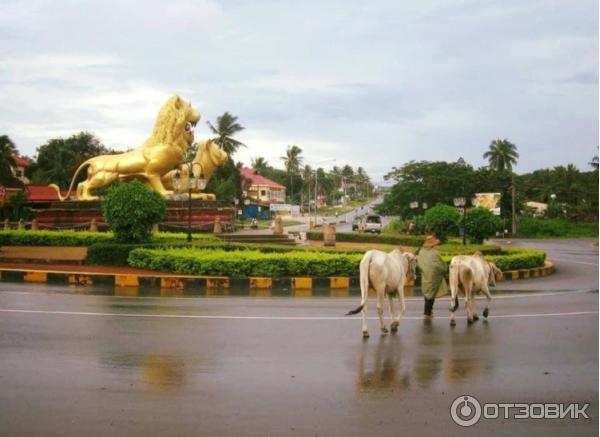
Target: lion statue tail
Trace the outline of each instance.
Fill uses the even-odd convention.
[[[48,186],[56,191],[58,196],[59,200],[62,201],[66,200],[70,195],[74,187],[75,181],[77,177],[77,176],[82,169],[90,164],[91,158],[80,165],[73,176],[71,182],[68,192],[63,196],[61,194],[60,188],[57,184],[52,184],[48,185]]]

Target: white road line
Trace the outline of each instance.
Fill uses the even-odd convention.
[[[187,315],[165,314],[148,314],[114,313],[82,312],[12,309],[0,308],[0,312],[9,313],[39,314],[46,315],[88,316],[105,317],[125,317],[148,318],[181,319],[201,319],[250,320],[298,320],[302,321],[327,320],[359,320],[359,317],[337,316],[245,316],[223,315]],[[580,312],[550,313],[541,313],[505,315],[495,315],[489,317],[491,318],[509,318],[542,317],[574,316],[589,315],[598,315],[599,311],[582,311]],[[402,317],[403,320],[422,320],[422,316]],[[447,315],[435,319],[450,319]],[[379,319],[376,317],[368,317],[368,319],[373,320]],[[456,318],[466,318],[463,316]]]

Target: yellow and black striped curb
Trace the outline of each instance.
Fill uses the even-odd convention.
[[[56,271],[38,269],[34,270],[9,268],[2,268],[0,272],[0,280],[10,282],[47,283],[87,286],[94,285],[111,285],[119,287],[157,287],[168,289],[202,288],[211,289],[227,289],[231,287],[238,287],[246,289],[281,289],[308,290],[314,288],[327,288],[335,290],[341,290],[360,285],[357,277],[313,277],[309,276],[289,277],[259,277],[237,278],[222,276],[201,276],[170,274],[131,274],[80,272]],[[505,280],[517,280],[541,277],[551,275],[555,270],[553,264],[547,261],[543,267],[502,272]],[[408,281],[405,287],[413,287],[421,282],[417,281]]]

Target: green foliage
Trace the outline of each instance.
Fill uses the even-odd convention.
[[[114,237],[118,242],[129,243],[138,243],[150,240],[152,226],[160,222],[166,213],[166,202],[158,193],[145,186],[142,182],[136,180],[128,183],[118,184],[111,187],[101,202],[102,214],[114,233]]]
[[[501,220],[486,208],[475,208],[467,213],[465,228],[466,226],[466,234],[469,241],[480,245],[485,239],[495,235],[495,233],[501,229],[502,224]]]
[[[564,237],[578,238],[583,237],[598,238],[598,223],[575,223],[562,219],[549,219],[529,217],[525,217],[520,219],[518,226],[518,236],[523,238]]]
[[[413,246],[415,247],[423,245],[424,237],[404,235],[382,234],[379,235],[375,234],[352,232],[354,233],[336,233],[336,241],[343,242],[371,243],[378,244],[393,244],[405,246]],[[315,241],[323,241],[323,232],[307,232],[307,239]]]
[[[498,268],[504,271],[535,268],[535,267],[543,267],[546,257],[546,253],[544,251],[535,249],[519,249],[505,248],[502,255],[498,255],[486,256],[486,260],[495,262]]]
[[[14,157],[17,153],[16,146],[7,135],[0,135],[0,185],[13,187],[22,185],[20,181],[14,177],[12,170],[16,165]]]
[[[81,132],[68,138],[59,138],[51,139],[45,144],[37,148],[37,160],[27,169],[27,173],[33,183],[40,184],[44,184],[54,183],[59,185],[61,189],[67,189],[76,170],[83,162],[92,157],[113,152],[105,147],[93,134],[86,132]],[[82,180],[85,176],[85,172],[79,175],[78,181]]]
[[[502,247],[493,245],[473,244],[464,245],[460,244],[444,244],[436,247],[437,250],[443,255],[471,255],[478,251],[485,255],[501,255],[503,251]]]
[[[384,233],[388,233],[397,232],[395,233],[403,232],[405,229],[406,223],[402,220],[399,218],[394,218],[386,225],[384,229]]]
[[[333,254],[304,252],[272,253],[264,253],[257,251],[240,251],[230,252],[219,250],[173,249],[166,250],[151,249],[135,249],[130,253],[129,264],[133,267],[195,275],[221,275],[234,277],[263,276],[277,277],[284,276],[355,276],[358,272],[358,268],[362,255]]]
[[[450,206],[441,204],[438,204],[426,211],[424,218],[424,222],[431,232],[433,233],[443,242],[447,240],[448,236],[456,234],[461,218],[460,214],[456,210],[456,209]]]
[[[25,246],[89,246],[96,243],[103,242],[107,242],[113,240],[113,233],[107,233],[63,230],[65,231],[53,231],[41,230],[37,231],[13,230],[7,231],[0,231],[0,245]]]
[[[25,206],[27,199],[26,194],[22,191],[21,191],[10,197],[7,203],[8,214],[11,221],[17,221],[21,219],[28,221],[32,216],[32,212],[30,208]]]
[[[516,164],[519,157],[516,145],[515,145],[506,139],[500,139],[498,138],[490,143],[489,149],[484,153],[483,158],[488,160],[490,169],[500,172],[508,171],[512,171],[512,166]]]

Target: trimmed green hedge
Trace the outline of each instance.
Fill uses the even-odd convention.
[[[90,246],[94,244],[114,242],[113,232],[97,232],[65,230],[58,231],[40,230],[36,231],[26,230],[9,230],[7,231],[0,231],[0,245],[25,246]],[[186,241],[187,234],[181,233],[159,233],[153,235],[152,243],[159,243],[182,242]],[[220,241],[219,239],[210,234],[193,234],[193,241],[200,241],[205,242],[216,241]]]
[[[267,253],[256,251],[240,251],[230,252],[218,250],[172,249],[168,250],[139,248],[132,251],[129,256],[129,264],[133,267],[195,275],[219,275],[235,277],[260,276],[278,277],[283,276],[355,276],[358,272],[358,268],[362,255],[358,254],[336,254],[307,252]]]
[[[354,242],[363,243],[386,244],[393,244],[405,246],[412,246],[417,247],[422,245],[425,237],[419,236],[384,234],[357,233],[336,233],[336,241],[341,242]],[[323,232],[307,232],[307,239],[315,241],[323,241]]]
[[[163,249],[165,248],[134,248],[130,251],[128,262],[133,267],[195,275],[218,275],[236,277],[259,276],[357,276],[359,271],[358,267],[364,253],[323,253],[311,251],[296,251],[267,253],[256,250],[236,250],[181,248]],[[528,249],[510,249],[503,250],[502,255],[490,255],[485,258],[494,261],[502,271],[542,267],[545,260],[545,254],[542,250]],[[444,262],[449,263],[453,255],[443,255]]]

